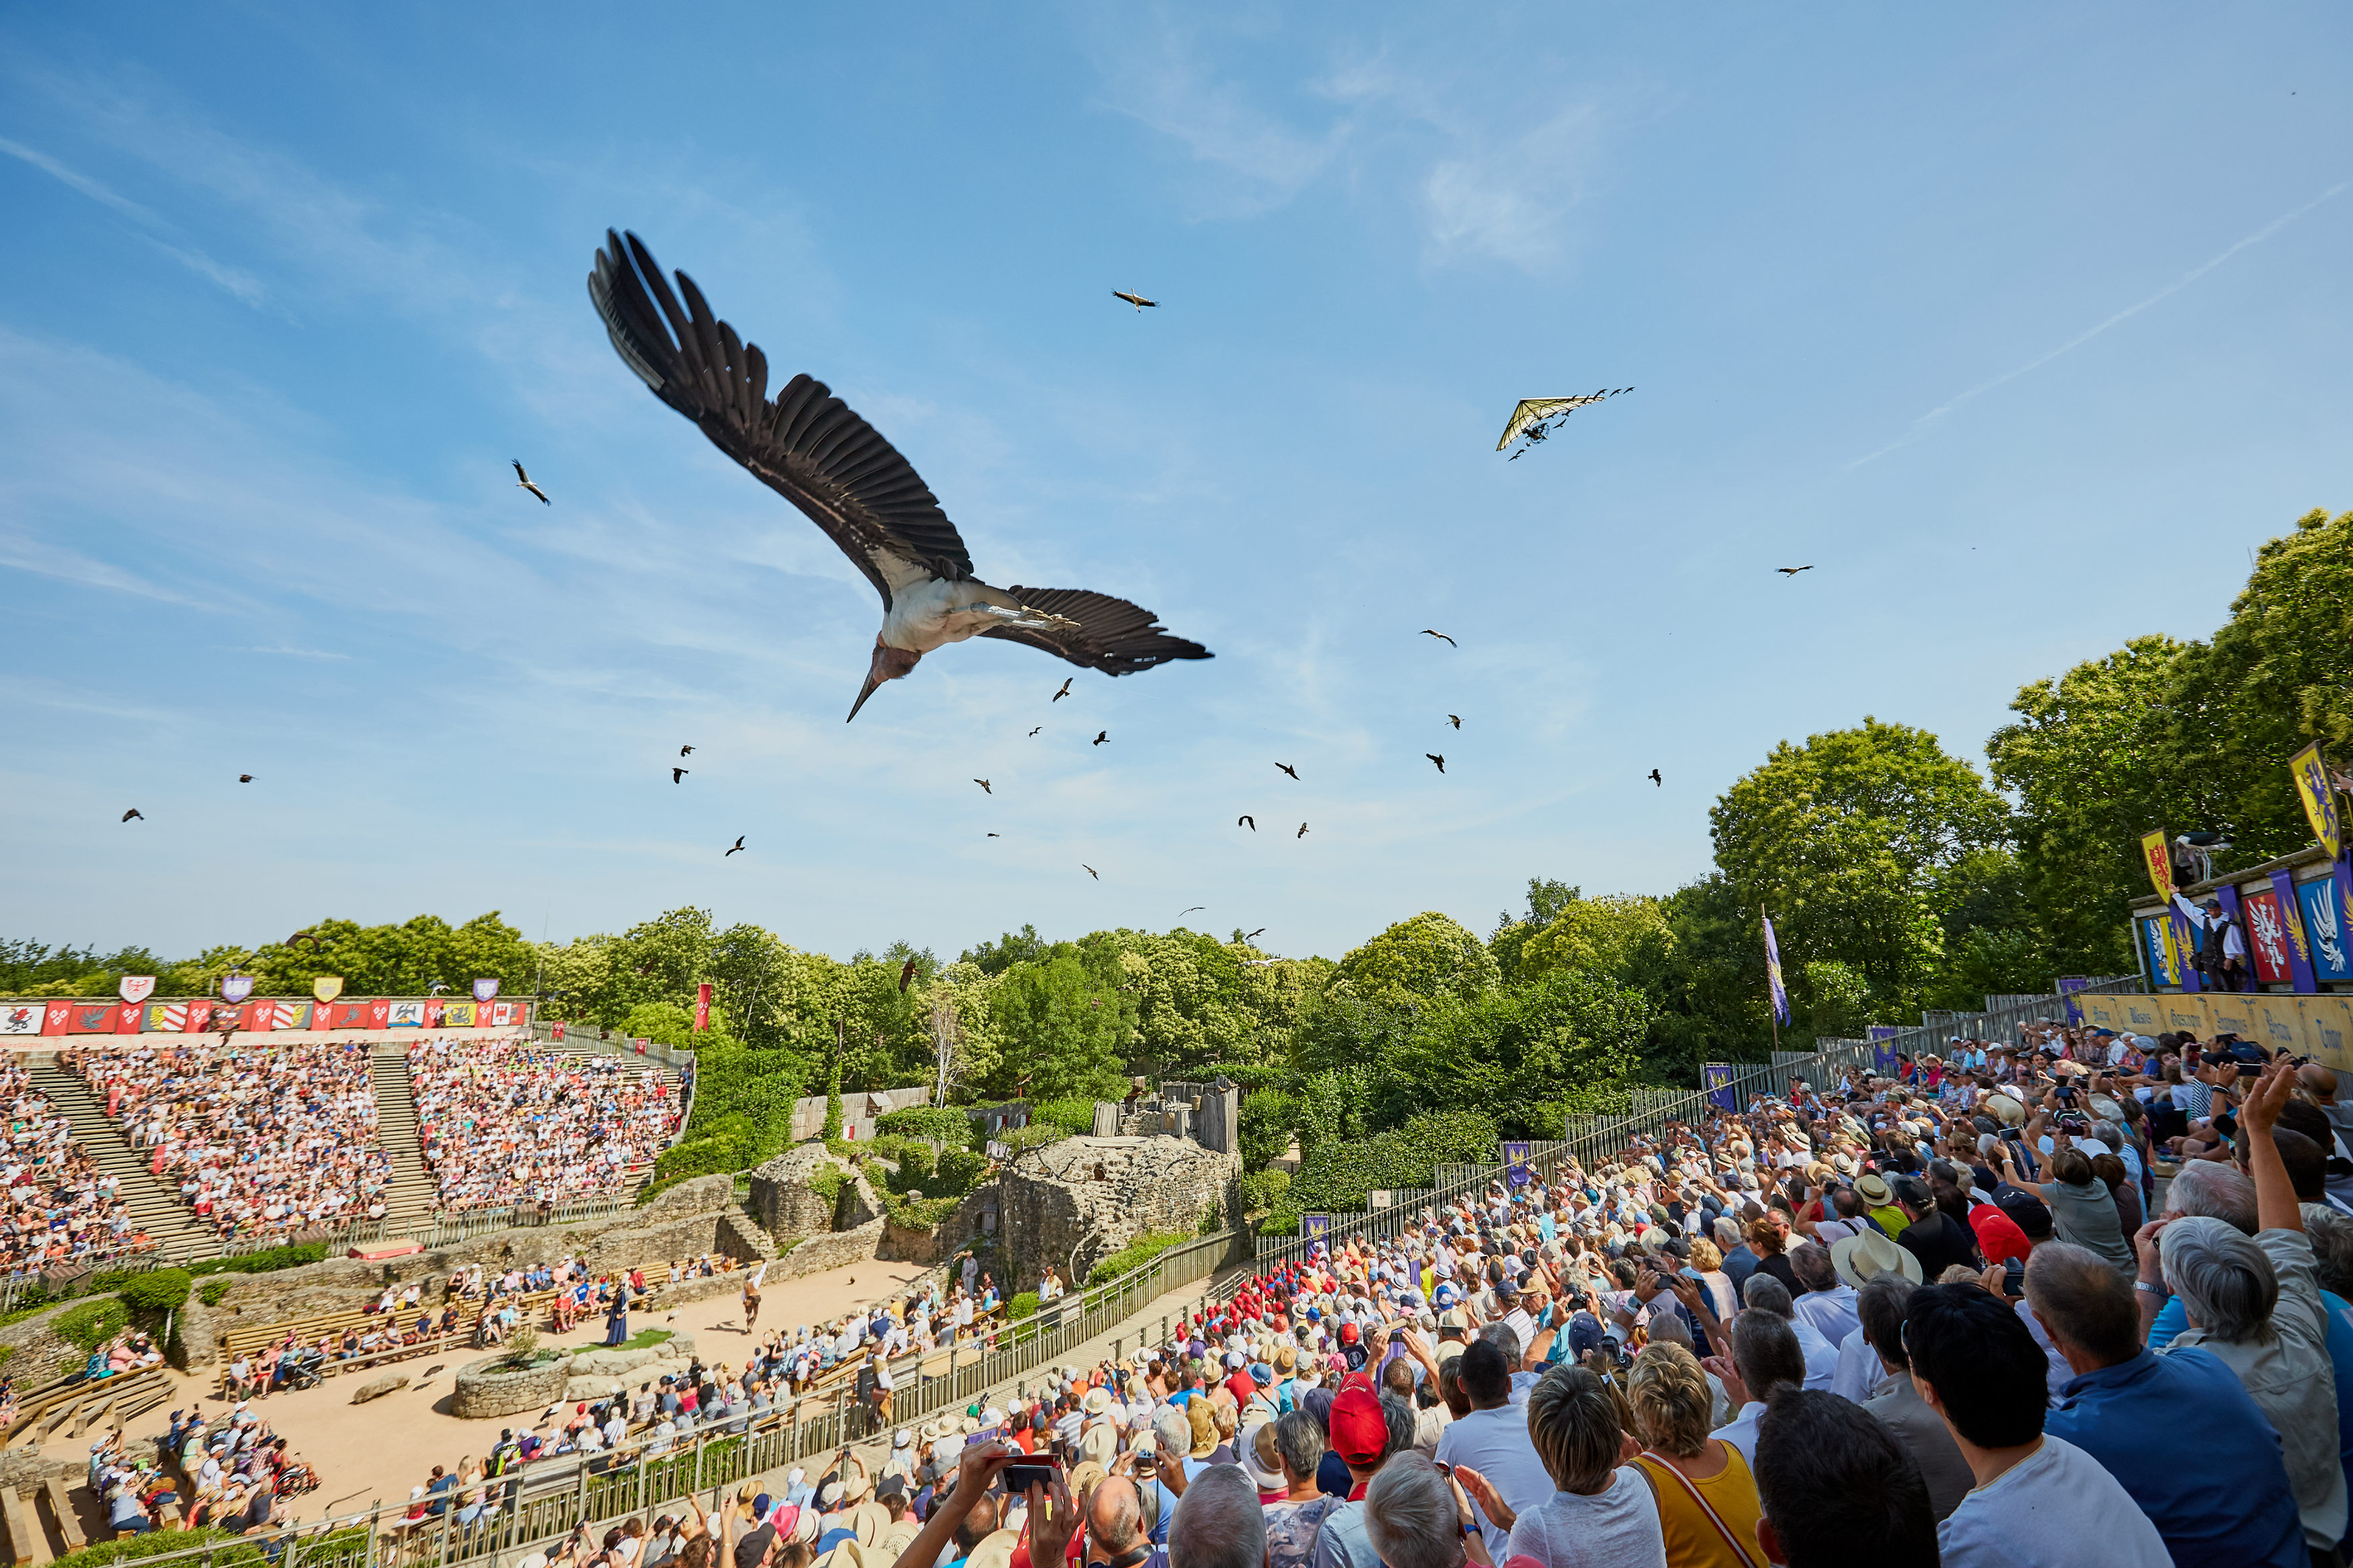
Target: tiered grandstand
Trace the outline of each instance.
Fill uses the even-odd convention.
[[[583,1043],[526,1045],[460,1036],[329,1042],[146,1036],[79,1037],[58,1050],[0,1058],[0,1103],[8,1107],[8,1147],[0,1155],[0,1277],[143,1256],[172,1261],[304,1239],[421,1239],[459,1225],[470,1233],[504,1219],[633,1195],[683,1120],[682,1084],[675,1068]]]

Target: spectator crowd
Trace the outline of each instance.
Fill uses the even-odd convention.
[[[12,1062],[0,1069],[0,1103],[6,1106],[7,1145],[0,1154],[0,1274],[33,1273],[54,1266],[94,1263],[139,1252],[150,1247],[149,1237],[134,1225],[117,1190],[118,1179],[100,1170],[73,1136],[69,1121],[33,1085],[25,1068]]]
[[[388,1164],[377,1139],[377,1114],[367,1047],[360,1044],[225,1044],[197,1037],[142,1037],[140,1044],[82,1046],[59,1053],[59,1061],[82,1078],[137,1150],[148,1153],[152,1173],[176,1185],[193,1210],[227,1239],[381,1216]]]
[[[1636,1142],[1591,1171],[1567,1161],[1424,1215],[1405,1237],[1318,1242],[1298,1260],[1244,1279],[1143,1355],[1058,1373],[1029,1399],[896,1433],[883,1476],[903,1475],[917,1536],[896,1568],[1027,1568],[1055,1557],[1117,1568],[1559,1568],[1574,1565],[2305,1565],[2344,1562],[2353,1416],[2353,1169],[2333,1073],[2230,1039],[2129,1038],[2049,1027],[2012,1049],[1962,1042],[1900,1079],[1810,1086]],[[736,1568],[811,1563],[858,1511],[821,1512],[811,1538],[787,1499],[748,1502]],[[1061,1464],[1043,1486],[1004,1485],[1007,1469],[1050,1451]]]
[[[658,1072],[612,1058],[544,1049],[513,1043],[428,1037],[409,1046],[408,1061],[420,1140],[444,1209],[458,1210],[533,1202],[544,1204],[625,1191],[638,1184],[678,1126],[680,1106]]]

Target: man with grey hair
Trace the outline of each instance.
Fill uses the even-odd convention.
[[[1384,1467],[1369,1487],[1364,1502],[1367,1533],[1384,1568],[1459,1568],[1465,1559],[1464,1539],[1472,1528],[1467,1504],[1458,1504],[1451,1479],[1423,1456],[1408,1452]]]
[[[1791,1320],[1764,1310],[1749,1310],[1736,1318],[1730,1329],[1731,1352],[1730,1362],[1710,1357],[1706,1369],[1724,1378],[1728,1396],[1739,1405],[1733,1420],[1714,1433],[1753,1465],[1758,1426],[1776,1387],[1803,1385],[1807,1365]]]
[[[1263,1568],[1267,1552],[1264,1521],[1256,1489],[1239,1465],[1217,1465],[1205,1469],[1189,1482],[1178,1504],[1168,1539],[1169,1568]]]
[[[2306,1543],[2316,1553],[2332,1552],[2348,1521],[2348,1489],[2340,1457],[2336,1379],[2327,1346],[2327,1314],[2316,1282],[2314,1255],[2292,1181],[2272,1133],[2295,1079],[2284,1063],[2270,1068],[2241,1110],[2260,1228],[2252,1238],[2218,1217],[2189,1215],[2145,1226],[2139,1272],[2140,1325],[2145,1332],[2155,1321],[2158,1301],[2168,1294],[2180,1297],[2189,1324],[2159,1354],[2201,1349],[2234,1372],[2279,1435]]]
[[[1799,1344],[1806,1366],[1803,1386],[1810,1390],[1829,1390],[1835,1379],[1839,1358],[1838,1347],[1810,1323],[1798,1317],[1790,1292],[1778,1279],[1766,1273],[1753,1274],[1743,1290],[1744,1304],[1752,1311],[1765,1312],[1788,1321]]]

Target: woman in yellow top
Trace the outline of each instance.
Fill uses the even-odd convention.
[[[1711,1391],[1703,1369],[1690,1351],[1670,1341],[1654,1340],[1635,1358],[1625,1385],[1642,1451],[1633,1462],[1654,1491],[1665,1540],[1667,1561],[1680,1568],[1767,1568],[1757,1542],[1757,1525],[1762,1511],[1757,1489],[1746,1462],[1732,1446],[1710,1436]]]

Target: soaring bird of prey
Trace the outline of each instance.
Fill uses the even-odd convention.
[[[1255,832],[1255,821],[1252,816],[1245,814],[1237,817],[1237,826],[1247,826],[1250,831]]]
[[[1252,940],[1259,935],[1262,934],[1267,928],[1257,928],[1259,929],[1246,934],[1242,940],[1247,941]]]
[[[917,970],[917,961],[911,957],[904,962],[899,979],[898,989],[902,995],[906,992]]]
[[[1460,731],[1461,721],[1458,715],[1449,714],[1448,717],[1453,729]]]
[[[1029,733],[1029,738],[1033,738],[1042,731],[1042,726],[1034,727]]]
[[[123,823],[127,823],[132,819],[144,820],[142,814],[137,808],[132,808],[125,811],[120,820]]]
[[[1662,787],[1662,779],[1659,769],[1653,768],[1647,776],[1657,786]]]
[[[691,770],[677,766],[673,766],[670,770],[672,773],[674,784],[680,782]]]
[[[518,478],[518,488],[524,489],[545,504],[552,504],[544,491],[529,477],[519,460],[511,460]]]
[[[1178,919],[1182,919],[1185,915],[1205,910],[1207,906],[1193,906],[1179,912]]]
[[[241,773],[238,777],[239,784],[248,784],[252,782],[254,775],[248,773]]]
[[[1099,745],[1107,742],[1107,730],[1099,732],[1091,744]]]
[[[608,231],[587,288],[620,357],[661,401],[696,424],[714,445],[806,513],[874,584],[886,612],[850,719],[883,682],[909,675],[922,657],[952,643],[984,635],[1020,642],[1085,668],[1122,676],[1173,660],[1211,658],[1206,647],[1166,632],[1150,612],[1110,595],[1077,589],[995,588],[977,579],[965,543],[911,464],[874,429],[807,374],[794,375],[771,399],[766,356],[713,315],[697,285],[680,271],[675,293],[642,241]]]
[[[984,789],[985,794],[994,795],[990,780],[975,778],[976,779],[971,780]]]
[[[1440,640],[1444,640],[1451,647],[1459,647],[1454,638],[1448,635],[1439,631],[1425,628],[1419,635],[1426,635]]]
[[[1308,825],[1303,822],[1295,835],[1295,838],[1303,837],[1309,830]]]
[[[1092,879],[1100,880],[1099,875],[1094,868],[1082,863],[1082,869],[1086,870]]]
[[[1558,423],[1578,408],[1634,390],[1630,387],[1603,390],[1574,397],[1523,399],[1516,404],[1495,449],[1500,451],[1523,436],[1530,447],[1546,438]],[[1520,453],[1514,453],[1514,461],[1528,448],[1524,446]]]
[[[725,852],[723,858],[726,858],[744,848],[744,836],[739,836],[731,848]]]
[[[1445,773],[1445,761],[1442,755],[1434,753],[1425,753],[1427,759],[1432,761],[1441,774]]]
[[[1066,678],[1060,688],[1055,692],[1050,700],[1051,702],[1058,702],[1070,694],[1073,678]]]
[[[1801,572],[1814,569],[1811,563],[1798,567],[1782,567],[1775,569],[1781,574],[1793,577]]]
[[[291,934],[283,944],[290,947],[299,942],[306,942],[311,945],[315,952],[320,949],[320,942],[314,932],[308,930],[301,930]]]
[[[1274,764],[1278,769],[1297,781],[1300,776],[1292,765],[1280,763]]]
[[[1141,296],[1132,292],[1118,290],[1113,290],[1113,296],[1135,307],[1138,313],[1145,308],[1157,308],[1157,301]]]
[[[1000,834],[994,832],[988,832],[986,836],[991,837],[1001,837]]]
[[[692,744],[682,744],[678,754],[683,757],[691,754],[695,749]]]

